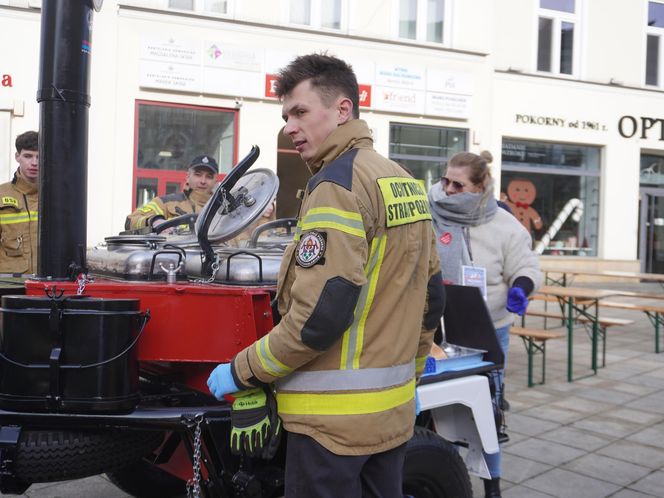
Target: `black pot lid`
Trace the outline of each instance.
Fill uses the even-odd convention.
[[[232,188],[230,193],[235,205],[223,204],[213,216],[208,229],[207,237],[211,243],[219,243],[232,239],[241,233],[253,223],[276,197],[279,185],[279,179],[273,171],[263,168],[259,168],[250,171],[243,175]],[[196,222],[196,229],[197,235],[207,214],[211,204],[209,201],[204,207]],[[217,188],[223,188],[223,181]]]

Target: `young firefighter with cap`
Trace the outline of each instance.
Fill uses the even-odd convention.
[[[270,333],[236,355],[231,363],[218,365],[208,379],[208,386],[218,400],[228,393],[234,398],[231,413],[232,433],[231,448],[243,450],[270,443],[269,436],[280,429],[279,421],[271,414],[271,383],[275,383],[278,412],[288,433],[285,494],[289,498],[402,497],[401,486],[406,442],[412,437],[416,411],[416,382],[423,370],[444,305],[444,292],[425,190],[402,167],[375,152],[368,124],[359,119],[358,86],[353,70],[343,61],[321,53],[298,57],[279,73],[278,87],[286,133],[313,174],[304,193],[294,242],[286,249],[280,272],[277,295],[281,320]]]
[[[125,230],[141,228],[148,226],[156,227],[165,221],[178,216],[200,212],[202,208],[211,196],[218,172],[218,165],[214,158],[203,154],[193,159],[189,167],[184,188],[182,192],[154,198],[146,204],[140,207],[127,217],[125,224]]]
[[[28,131],[16,137],[15,143],[16,149],[15,158],[19,165],[11,182],[0,185],[0,269],[0,273],[6,273],[29,274],[37,271],[38,245],[38,184],[39,168],[38,133],[34,131]]]

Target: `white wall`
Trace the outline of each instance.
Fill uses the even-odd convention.
[[[0,27],[0,45],[2,52],[0,59],[0,78],[4,75],[11,75],[12,86],[0,86],[0,110],[5,113],[4,125],[7,135],[3,135],[3,145],[0,150],[3,155],[0,172],[0,183],[10,180],[16,168],[14,141],[17,135],[29,130],[37,130],[39,125],[39,110],[36,98],[38,82],[40,19],[38,10],[21,10],[3,9]]]

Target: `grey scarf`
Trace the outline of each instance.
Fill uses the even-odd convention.
[[[448,196],[444,191],[440,183],[436,183],[431,188],[428,194],[437,242],[437,248],[441,262],[442,275],[445,282],[457,284],[461,283],[461,265],[472,265],[471,256],[472,249],[467,246],[466,240],[470,241],[468,227],[475,226],[488,222],[494,217],[497,209],[497,202],[491,194],[492,189],[488,188],[485,192],[479,193],[463,192]]]

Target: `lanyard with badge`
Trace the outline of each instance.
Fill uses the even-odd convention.
[[[479,288],[485,301],[487,300],[487,289],[486,268],[474,264],[470,242],[469,227],[462,227],[463,235],[470,260],[470,265],[461,265],[461,283],[465,286],[471,286]]]

